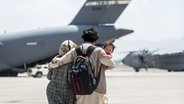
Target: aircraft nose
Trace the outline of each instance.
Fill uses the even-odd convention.
[[[129,60],[126,56],[124,59],[123,57],[122,63],[126,65],[130,64],[129,63]]]

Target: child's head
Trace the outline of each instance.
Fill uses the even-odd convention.
[[[115,48],[115,45],[111,42],[107,43],[105,43],[103,47],[103,48],[107,54],[111,55],[113,52]]]

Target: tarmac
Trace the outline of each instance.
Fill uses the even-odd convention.
[[[156,69],[148,69],[147,73],[143,68],[139,73],[134,72],[132,68],[124,66],[119,66],[112,70],[106,72],[107,84],[107,95],[109,100],[109,104],[184,104],[184,72],[168,72],[164,70]],[[46,88],[49,81],[46,77],[38,78],[34,78],[30,76],[29,75],[28,77],[26,73],[25,74],[21,74],[20,73],[18,77],[0,77],[0,104],[48,104],[47,99],[46,92]]]

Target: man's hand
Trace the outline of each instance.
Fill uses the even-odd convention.
[[[59,64],[57,60],[55,59],[53,59],[48,65],[48,69],[51,70],[55,68],[59,67]]]

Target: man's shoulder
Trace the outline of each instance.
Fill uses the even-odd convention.
[[[95,50],[102,51],[104,50],[100,47],[95,46]]]
[[[93,54],[94,52],[97,56],[98,53],[98,55],[101,54],[105,54],[105,52],[101,47],[97,47],[95,48]]]
[[[82,50],[83,49],[88,49],[88,47],[93,46],[95,48],[93,52],[102,53],[106,52],[102,49],[102,48],[89,43],[84,43],[79,46]],[[82,48],[82,47],[83,47],[84,48]]]

